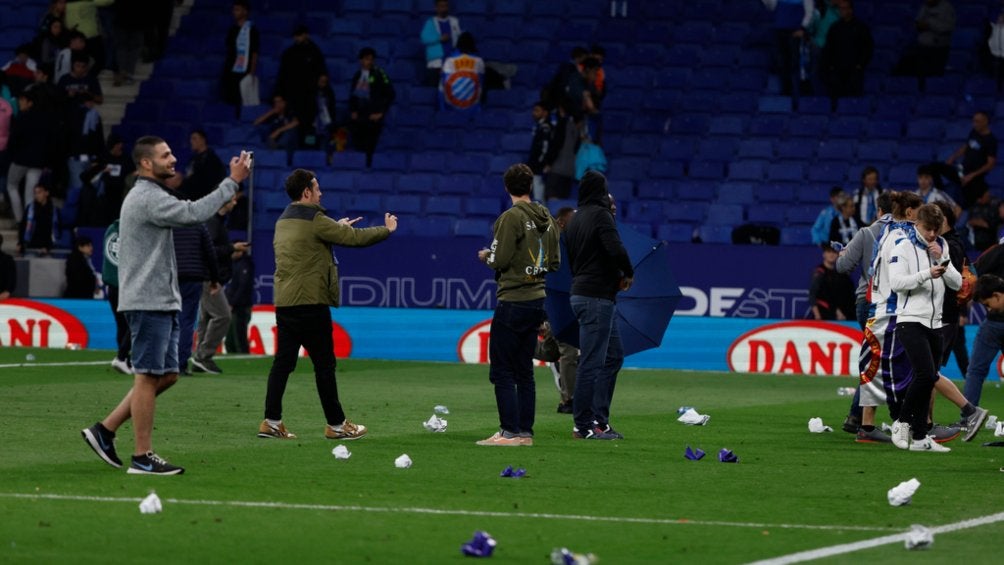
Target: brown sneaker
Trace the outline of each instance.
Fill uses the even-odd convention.
[[[533,446],[534,442],[533,441],[533,436],[528,434],[519,433],[520,446]]]
[[[297,436],[286,429],[283,423],[279,422],[278,426],[271,426],[267,420],[263,420],[259,428],[258,437],[261,438],[288,439],[295,439]]]
[[[339,426],[333,427],[329,425],[325,427],[325,437],[329,439],[338,440],[353,440],[361,438],[367,434],[367,428],[363,425],[358,425],[346,420]]]
[[[477,445],[490,446],[517,446],[524,445],[522,442],[522,438],[514,435],[507,436],[508,432],[503,432],[499,431],[488,438],[476,442]],[[528,438],[532,441],[532,438]]]

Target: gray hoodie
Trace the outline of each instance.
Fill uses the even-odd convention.
[[[152,179],[140,176],[135,185],[129,192],[123,202],[120,221],[119,271],[120,293],[118,311],[181,311],[181,301],[171,228],[199,224],[211,218],[237,192],[238,184],[228,177],[222,181],[214,191],[197,201],[183,200]]]
[[[873,257],[876,240],[881,233],[882,229],[892,221],[892,214],[886,214],[867,227],[861,228],[854,236],[837,259],[835,267],[838,273],[848,274],[861,264],[862,272],[856,292],[856,302],[860,303],[865,301],[869,284],[869,277],[868,273]]]

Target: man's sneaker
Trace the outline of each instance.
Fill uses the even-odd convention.
[[[859,443],[892,443],[890,436],[877,429],[869,431],[859,428],[857,432],[855,441]]]
[[[557,407],[557,413],[568,414],[573,414],[573,408],[572,403],[568,403],[559,403]]]
[[[123,374],[128,375],[133,375],[133,369],[126,360],[121,360],[116,357],[111,363],[111,367],[115,370]]]
[[[193,357],[191,360],[192,366],[194,372],[203,372],[211,374],[221,374],[222,370],[218,366],[211,358],[201,359],[197,357]]]
[[[910,428],[909,424],[898,421],[894,421],[892,428],[891,441],[898,449],[908,449],[910,442]]]
[[[577,428],[573,428],[573,433],[572,435],[574,439],[601,440],[615,440],[620,438],[607,432],[597,427],[585,431],[581,431]]]
[[[127,471],[128,474],[168,475],[178,475],[184,473],[184,469],[171,464],[153,452],[147,452],[145,455],[133,456],[131,464]]]
[[[476,442],[477,445],[488,446],[519,446],[524,445],[523,438],[509,432],[499,431],[487,438]]]
[[[346,420],[341,425],[333,427],[329,425],[325,427],[325,437],[329,439],[338,440],[354,440],[364,437],[367,433],[367,428],[363,425],[358,425]]]
[[[612,436],[616,439],[622,439],[625,437],[615,430],[608,424],[604,425],[600,425],[594,421],[594,427],[601,430],[602,432]]]
[[[116,453],[114,443],[115,433],[108,430],[99,422],[92,426],[81,431],[81,434],[84,440],[95,452],[103,461],[116,468],[122,467],[122,462]]]
[[[297,436],[287,430],[283,423],[281,422],[276,426],[271,425],[267,420],[263,420],[259,427],[258,436],[260,438],[291,439],[295,439]]]
[[[975,411],[966,418],[966,431],[962,441],[969,442],[975,437],[982,427],[984,422],[989,414],[988,410],[980,407],[975,407]]]
[[[928,436],[921,440],[914,440],[910,443],[909,448],[910,451],[923,451],[941,453],[946,453],[951,451],[951,449],[943,446],[936,442],[929,436]]]
[[[861,418],[853,415],[848,415],[845,420],[842,426],[843,431],[852,434],[856,434],[861,424]]]
[[[954,426],[947,426],[934,424],[928,434],[936,443],[945,443],[956,439],[962,432],[961,428]]]
[[[533,446],[533,435],[522,431],[518,436],[521,446]]]

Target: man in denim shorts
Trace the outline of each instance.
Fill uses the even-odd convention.
[[[137,140],[132,154],[140,177],[123,202],[120,223],[119,273],[121,282],[118,309],[127,319],[131,333],[134,376],[132,388],[106,418],[81,432],[86,443],[107,463],[117,468],[123,466],[114,448],[115,430],[132,417],[135,437],[135,446],[128,474],[172,475],[184,473],[184,469],[169,463],[153,451],[151,439],[155,408],[155,398],[177,381],[179,369],[178,356],[179,314],[181,302],[171,228],[199,224],[209,219],[237,192],[239,183],[249,176],[251,156],[245,153],[230,160],[230,175],[211,193],[196,201],[183,200],[162,183],[175,175],[176,160],[165,140],[148,135]]]

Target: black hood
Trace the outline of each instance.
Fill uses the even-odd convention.
[[[587,171],[580,181],[579,188],[578,206],[582,206],[590,204],[598,205],[604,207],[609,207],[609,202],[607,185],[607,181],[604,175],[596,171]]]

